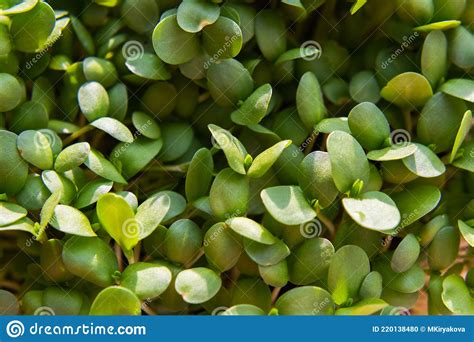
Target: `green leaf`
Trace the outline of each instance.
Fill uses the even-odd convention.
[[[299,48],[291,49],[281,54],[275,62],[275,65],[286,62],[291,61],[298,59],[315,59],[322,54],[322,50],[317,48],[318,47],[311,45],[306,46],[308,47],[303,48]]]
[[[170,15],[160,21],[153,31],[152,40],[154,49],[159,58],[166,63],[175,65],[186,63],[199,53],[200,44],[198,36],[182,30],[178,24],[177,17],[176,15]]]
[[[113,118],[104,117],[96,120],[91,123],[91,125],[105,132],[116,139],[123,142],[130,143],[134,140],[133,136],[129,129],[123,124],[119,121]]]
[[[152,139],[157,139],[161,137],[161,129],[152,116],[140,111],[135,111],[132,115],[132,121],[134,126],[141,134],[147,138]]]
[[[220,276],[212,270],[202,267],[183,270],[176,276],[175,285],[176,291],[180,294],[187,303],[198,304],[205,302],[215,296],[221,287],[222,283]]]
[[[45,229],[49,222],[50,222],[54,215],[54,211],[55,207],[59,204],[61,193],[60,191],[56,191],[51,194],[45,202],[41,210],[40,215],[40,228],[41,230]]]
[[[276,60],[280,55],[286,51],[287,44],[286,37],[287,29],[283,20],[279,14],[272,10],[263,10],[256,15],[255,22],[255,34],[258,47],[265,58],[271,61]]]
[[[149,53],[144,53],[132,58],[127,58],[125,64],[128,69],[134,74],[145,79],[154,80],[168,80],[171,78],[171,74],[166,67],[166,66],[156,55]]]
[[[334,315],[334,302],[329,293],[325,290],[319,287],[311,286],[303,286],[301,287],[295,288],[285,293],[276,301],[275,306],[278,310],[279,315]]]
[[[17,149],[17,138],[16,134],[4,130],[0,130],[0,163],[2,166],[0,169],[0,193],[5,193],[8,195],[13,195],[19,192],[23,188],[28,176],[28,166],[21,157]],[[0,82],[1,84],[1,77]]]
[[[379,231],[387,231],[396,228],[400,221],[401,215],[395,203],[389,196],[384,193],[376,191],[363,193],[359,198],[344,198],[342,202],[346,212],[350,215],[353,220],[363,227]]]
[[[284,149],[288,147],[291,143],[291,140],[285,140],[278,143],[267,149],[258,155],[253,161],[247,173],[249,177],[258,178],[264,176],[267,172],[273,165],[277,161]]]
[[[212,97],[217,104],[225,107],[234,106],[241,100],[243,100],[250,96],[253,90],[254,82],[248,70],[238,61],[234,59],[224,59],[216,63],[211,63],[207,70],[207,83],[209,91]]]
[[[346,245],[337,250],[331,261],[328,272],[328,287],[336,304],[342,304],[356,297],[363,280],[370,271],[370,265],[369,260],[364,250],[357,246],[353,245]]]
[[[92,122],[99,118],[107,115],[109,108],[110,103],[108,95],[106,90],[99,82],[91,81],[93,82],[88,82],[81,86],[78,93],[78,100],[80,108],[82,112],[89,122]]]
[[[452,62],[457,66],[463,69],[471,69],[474,65],[474,48],[474,41],[471,30],[467,27],[460,25],[451,31],[448,39],[449,49],[449,57]]]
[[[260,275],[265,283],[271,286],[278,287],[282,287],[286,286],[289,281],[289,277],[288,266],[286,259],[285,259],[274,265],[266,266],[258,265],[258,270]]]
[[[2,226],[0,227],[0,231],[23,231],[28,232],[34,235],[36,235],[36,230],[33,221],[26,217],[23,218],[8,225]]]
[[[332,177],[330,160],[327,152],[315,151],[308,154],[303,160],[300,165],[300,173],[298,179],[299,184],[305,195],[310,201],[314,200],[318,200],[318,205],[322,208],[328,207],[335,199],[339,193],[335,185]]]
[[[463,237],[469,245],[474,247],[474,227],[469,226],[468,224],[460,220],[458,220],[458,224],[459,230],[461,233]]]
[[[401,229],[411,224],[424,216],[433,210],[439,202],[441,198],[440,190],[431,185],[417,185],[413,184],[408,186],[403,190],[399,192],[391,194],[391,197],[395,203],[400,212],[402,219],[398,228],[396,229]]]
[[[458,168],[459,168],[472,172],[474,172],[474,140],[472,140],[472,141],[464,143],[461,147],[459,151],[461,151],[460,153],[460,157],[454,160],[452,164]]]
[[[140,315],[141,311],[141,304],[139,299],[131,290],[118,286],[112,286],[102,290],[93,301],[89,314],[92,315],[110,316],[123,315]]]
[[[288,264],[290,280],[293,284],[300,285],[308,285],[317,281],[325,279],[330,263],[335,251],[334,247],[330,241],[320,237],[306,240],[292,251],[293,252],[288,259]]]
[[[204,249],[206,258],[212,268],[214,268],[221,272],[224,272],[232,268],[238,261],[243,250],[240,236],[237,234],[229,227],[223,223],[217,223],[209,228],[204,237]]]
[[[417,150],[417,146],[411,143],[405,144],[397,144],[378,150],[371,150],[367,155],[367,159],[375,161],[383,161],[398,160],[403,159],[414,154]]]
[[[360,297],[364,299],[375,298],[380,298],[383,288],[383,281],[382,277],[379,272],[372,271],[365,277],[361,285],[359,292]]]
[[[74,198],[76,194],[76,187],[72,181],[60,174],[52,170],[46,170],[48,171],[43,171],[41,176],[44,184],[48,189],[52,193],[59,192],[61,196],[60,199],[60,203],[65,204],[70,204]]]
[[[136,221],[134,212],[128,203],[121,197],[111,192],[100,197],[97,203],[97,215],[102,226],[115,241],[126,251],[130,251],[138,242],[141,229],[140,223]]]
[[[208,195],[212,180],[213,177],[214,165],[211,152],[207,148],[202,148],[196,151],[189,165],[186,176],[185,183],[185,191],[186,197],[189,202],[192,202],[204,196]]]
[[[3,112],[9,111],[14,109],[20,104],[24,88],[22,84],[18,79],[11,75],[7,73],[0,73],[0,94],[2,97],[2,101],[0,104],[0,111]]]
[[[98,179],[93,181],[92,181],[85,185],[78,193],[76,199],[74,203],[74,207],[80,209],[84,208],[92,204],[97,202],[97,201],[102,195],[107,193],[111,190],[114,182],[102,179]]]
[[[398,75],[391,79],[381,91],[381,96],[388,101],[393,103],[402,108],[410,108],[423,106],[432,96],[433,92],[429,82],[423,75],[413,72],[406,72]]]
[[[15,295],[10,292],[6,290],[0,290],[0,313],[3,315],[18,315],[20,310],[19,304],[17,299]]]
[[[460,237],[459,230],[450,225],[442,228],[437,232],[428,247],[426,252],[428,263],[431,270],[442,270],[446,269],[453,264],[458,256],[459,251]]]
[[[179,123],[173,122],[175,123],[164,123],[162,126],[162,131],[163,147],[158,157],[162,161],[167,162],[176,160],[183,156],[187,152],[191,146],[193,142],[194,134],[193,128],[189,124],[185,123],[177,122]]]
[[[47,136],[38,131],[31,130],[27,130],[22,132],[17,139],[17,146],[21,156],[24,159],[31,164],[43,170],[47,169],[51,169],[53,165],[53,154],[50,143]]]
[[[75,168],[79,166],[84,163],[87,158],[89,154],[91,149],[89,143],[85,142],[82,142],[71,145],[67,147],[59,153],[55,160],[54,167],[57,172],[62,173]]]
[[[442,294],[442,298],[443,302],[449,310],[455,314],[468,315],[472,315],[474,312],[474,301],[470,294],[469,290],[464,281],[459,275],[454,275],[454,274],[447,277],[443,280],[442,288],[443,288]]]
[[[311,72],[306,72],[301,78],[299,82],[296,94],[296,104],[299,116],[307,129],[311,129],[325,117],[327,112],[326,108],[324,104],[322,92],[317,77]]]
[[[83,213],[77,209],[66,205],[57,205],[54,210],[54,215],[51,221],[51,225],[58,230],[68,234],[76,235],[80,236],[89,237],[96,236],[87,217]]]
[[[62,258],[66,267],[69,272],[98,286],[103,287],[110,286],[115,282],[112,276],[118,269],[117,259],[113,251],[107,243],[97,237],[87,237],[73,236],[64,243],[62,254]]]
[[[170,209],[171,205],[171,198],[165,193],[163,193],[158,196],[154,196],[150,198],[145,201],[137,208],[135,217],[140,227],[138,239],[141,240],[145,238],[151,234],[159,225],[163,220]]]
[[[438,30],[448,30],[457,27],[461,24],[461,21],[457,20],[444,20],[446,21],[436,22],[420,26],[414,28],[415,31],[426,32]]]
[[[274,244],[270,245],[262,244],[249,239],[244,239],[244,244],[245,250],[249,257],[258,264],[264,266],[269,266],[274,265],[280,262],[286,258],[290,254],[290,250],[286,244],[280,240],[277,240]]]
[[[163,139],[153,140],[147,139],[143,137],[139,137],[131,143],[119,143],[112,151],[110,157],[111,161],[117,165],[121,165],[123,175],[126,179],[130,179],[147,166],[158,154],[162,150],[163,144]]]
[[[315,130],[315,131],[329,134],[330,133],[334,131],[342,131],[351,134],[351,132],[348,123],[348,118],[344,117],[336,118],[327,118],[322,120],[316,125]]]
[[[291,225],[301,224],[309,221],[316,217],[316,213],[305,198],[301,189],[297,186],[277,186],[270,188],[264,189],[260,194],[262,200],[265,207],[275,220],[284,224]]]
[[[236,217],[226,220],[225,222],[230,228],[238,234],[256,242],[267,245],[272,245],[278,241],[267,229],[260,224],[248,218],[244,217]]]
[[[201,231],[198,225],[189,219],[181,219],[174,222],[168,229],[164,243],[164,249],[169,260],[181,264],[186,265],[192,262],[199,255],[203,240]]]
[[[113,63],[107,60],[101,58],[93,57],[89,57],[83,60],[83,69],[84,75],[87,81],[95,81],[100,83],[106,88],[114,85],[118,81],[117,71]]]
[[[267,113],[270,102],[272,95],[272,89],[271,85],[267,83],[261,86],[254,91],[243,103],[238,109],[231,113],[231,117],[232,121],[240,125],[252,125],[257,124],[264,118]]]
[[[419,118],[417,126],[417,133],[419,142],[427,146],[433,145],[436,153],[447,151],[451,149],[454,143],[457,132],[467,108],[465,103],[460,99],[441,93],[436,93],[424,106]]]
[[[235,172],[231,168],[226,168],[218,173],[211,186],[209,197],[210,206],[215,216],[221,219],[223,219],[237,215],[244,215],[247,211],[249,203],[249,199],[250,187],[248,178]]]
[[[413,173],[421,177],[430,178],[439,176],[443,174],[446,170],[446,169],[443,163],[433,151],[424,145],[415,143],[415,145],[417,148],[415,152],[411,155],[403,159],[404,165]]]
[[[23,52],[34,52],[43,47],[54,27],[55,21],[55,15],[54,11],[49,4],[42,2],[38,2],[32,9],[15,15],[11,18],[10,31],[16,50]]]
[[[400,273],[404,272],[411,268],[417,260],[420,253],[420,246],[416,237],[412,234],[408,234],[399,244],[395,250],[391,260],[391,267],[395,272]]]
[[[218,20],[220,13],[220,8],[217,4],[203,0],[183,0],[177,10],[177,24],[185,31],[195,33],[201,31],[205,27],[212,24]]]
[[[360,144],[350,135],[341,131],[334,131],[329,136],[327,140],[327,149],[331,163],[333,179],[336,186],[340,192],[345,193],[351,189],[355,181],[360,180],[367,184],[368,182],[370,172],[368,160]]]
[[[423,74],[430,82],[434,88],[445,75],[448,68],[448,43],[445,34],[441,31],[436,30],[429,33],[424,40],[421,56],[421,70]]]
[[[416,263],[405,272],[397,273],[393,271],[390,265],[390,260],[386,256],[382,256],[372,263],[373,270],[377,271],[382,275],[385,286],[390,289],[404,294],[413,293],[420,290],[424,286],[425,276],[423,269]]]
[[[17,14],[29,11],[38,3],[38,0],[23,0],[25,1],[17,2],[7,2],[5,5],[7,6],[2,5],[2,9],[0,11],[0,15],[4,15],[6,16],[10,15]]]
[[[389,124],[382,111],[374,104],[370,102],[362,102],[353,108],[348,115],[348,124],[353,135],[362,146],[364,149],[371,151],[382,147],[384,143],[390,136],[390,129]]]
[[[79,41],[83,47],[89,55],[93,55],[95,52],[95,46],[94,41],[91,35],[88,31],[87,29],[79,19],[73,16],[70,16],[72,27]]]
[[[371,103],[377,103],[380,98],[380,89],[376,78],[373,72],[367,70],[363,70],[353,75],[350,81],[349,86],[349,93],[352,99],[360,103],[367,101]]]
[[[216,22],[205,27],[202,31],[202,44],[207,53],[211,56],[210,63],[215,62],[216,59],[221,59],[232,58],[238,55],[242,47],[242,33],[238,24],[231,19],[221,16]]]
[[[19,220],[27,215],[27,213],[26,209],[18,205],[13,203],[5,202],[0,201],[0,226],[3,226],[11,224]]]
[[[208,127],[216,143],[223,151],[225,155],[229,165],[234,171],[240,174],[246,174],[246,172],[244,164],[244,160],[247,154],[246,150],[242,143],[228,131],[216,125],[212,124],[208,126]]]
[[[367,0],[356,0],[354,4],[351,7],[350,11],[351,15],[353,15],[361,8],[367,3]]]
[[[453,163],[457,156],[458,151],[469,132],[472,125],[472,117],[473,119],[472,112],[469,110],[465,112],[456,136],[451,153],[450,158],[450,163]]]
[[[256,306],[248,304],[240,304],[231,307],[224,311],[221,315],[226,316],[262,316],[266,314],[263,310]]]
[[[121,286],[127,288],[137,295],[141,300],[149,300],[162,294],[167,289],[171,282],[172,278],[172,273],[166,266],[162,265],[144,262],[138,262],[128,266],[121,275]]]
[[[336,310],[335,315],[371,315],[381,310],[389,305],[384,300],[375,298],[367,298],[369,299],[364,299],[360,301],[355,305],[350,307],[342,308]]]
[[[128,183],[126,181],[112,163],[105,158],[99,151],[92,149],[84,163],[91,171],[100,176],[118,183],[124,184]]]

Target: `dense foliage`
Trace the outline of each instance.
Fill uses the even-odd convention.
[[[456,314],[474,314],[474,141],[472,133],[474,92],[474,0],[284,0],[280,1],[162,0],[0,0],[0,220],[1,250],[0,311],[4,314],[70,315],[163,314],[285,315]]]

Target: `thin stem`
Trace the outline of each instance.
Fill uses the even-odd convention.
[[[71,135],[64,139],[63,144],[63,145],[67,145],[88,132],[94,129],[94,127],[90,125],[88,125],[83,127],[77,131],[71,134]]]
[[[20,284],[17,283],[13,281],[7,280],[1,280],[0,283],[0,287],[2,288],[6,288],[14,291],[19,292],[21,288]]]
[[[141,307],[142,311],[144,311],[147,315],[152,316],[156,316],[157,314],[148,304],[144,302]]]
[[[119,271],[122,273],[124,264],[123,266],[122,252],[121,247],[117,244],[119,243],[115,243],[114,248],[115,253],[117,260],[119,268]]]
[[[272,294],[272,304],[274,304],[277,299],[279,294],[281,290],[281,287],[277,287],[273,289]]]
[[[320,209],[318,207],[317,212],[317,217],[327,228],[330,234],[331,238],[335,238],[334,237],[336,233],[336,229],[332,221],[322,213]]]

